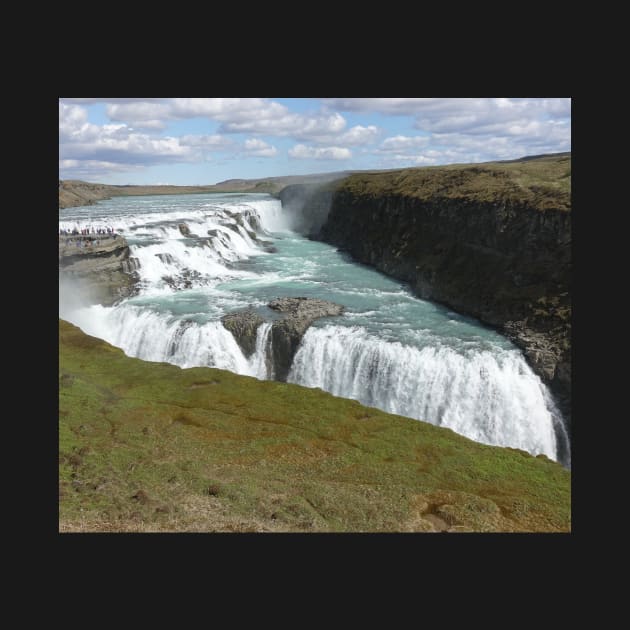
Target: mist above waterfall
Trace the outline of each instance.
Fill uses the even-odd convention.
[[[317,235],[326,221],[331,208],[332,198],[332,190],[323,193],[322,190],[331,188],[328,184],[324,187],[320,184],[303,184],[299,185],[288,186],[280,192],[283,207],[288,217],[290,229],[300,234],[311,236]]]

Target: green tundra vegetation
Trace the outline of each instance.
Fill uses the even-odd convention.
[[[379,411],[311,388],[250,378],[211,368],[181,369],[170,364],[146,362],[126,356],[122,351],[60,319],[59,324],[59,528],[61,532],[402,532],[570,532],[570,473],[544,456],[535,457],[514,449],[484,446],[443,428]]]
[[[365,197],[401,196],[428,201],[438,199],[462,199],[471,202],[508,202],[544,210],[549,208],[567,210],[571,209],[571,153],[510,161],[414,168],[372,173],[355,173],[333,185],[335,189]]]

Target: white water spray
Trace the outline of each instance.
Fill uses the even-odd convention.
[[[271,322],[264,322],[258,327],[257,332],[256,345],[254,354],[250,357],[249,362],[252,374],[262,381],[273,377],[270,361],[271,353],[271,339],[270,334],[272,326]]]

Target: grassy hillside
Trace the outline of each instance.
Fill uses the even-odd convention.
[[[236,532],[471,531],[570,531],[570,474],[556,463],[515,450],[483,446],[447,430],[389,414],[313,389],[244,377],[206,367],[183,370],[173,365],[140,361],[60,320],[59,327],[59,486],[60,531],[232,531]]]
[[[571,210],[571,153],[500,162],[413,168],[377,173],[356,173],[343,180],[336,189],[368,197],[399,195],[427,201],[438,199],[460,199],[473,202],[510,202],[524,204],[543,210],[549,208]]]

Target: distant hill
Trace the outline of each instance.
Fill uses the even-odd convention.
[[[252,192],[276,194],[289,184],[323,183],[347,176],[350,171],[331,173],[274,177],[255,179],[230,179],[213,185],[199,186],[145,185],[110,185],[86,182],[78,180],[59,180],[59,209],[63,208],[92,205],[98,201],[118,196],[156,195],[187,194],[221,192]]]
[[[430,177],[441,170],[459,170],[462,166],[471,167],[496,168],[494,165],[535,161],[541,164],[558,161],[558,158],[571,158],[570,152],[529,156],[516,159],[475,164],[461,164],[391,169],[351,170],[317,174],[281,176],[253,179],[229,179],[213,185],[191,186],[159,185],[110,185],[73,180],[59,180],[59,209],[87,205],[92,205],[100,200],[118,196],[157,195],[186,194],[222,192],[261,193],[277,194],[289,185],[310,184],[320,184],[337,180],[353,175],[366,175],[382,173],[396,174],[394,173],[414,174],[414,178],[426,179],[430,171]],[[567,178],[565,189],[570,184]]]

